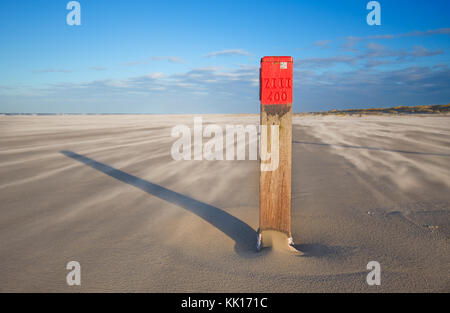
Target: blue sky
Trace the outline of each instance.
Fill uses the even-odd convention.
[[[450,1],[429,1],[381,0],[381,26],[369,26],[366,21],[368,1],[357,0],[277,1],[224,0],[194,1],[81,0],[81,26],[66,25],[67,0],[1,0],[0,8],[0,112],[59,113],[255,113],[259,111],[258,88],[258,70],[261,57],[267,55],[289,55],[294,57],[294,111],[301,112],[335,109],[450,103]]]

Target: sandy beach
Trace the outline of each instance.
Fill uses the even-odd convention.
[[[170,136],[172,127],[179,124],[193,125],[193,115],[145,115],[67,116],[0,116],[0,292],[450,292],[450,116],[295,116],[293,121],[292,230],[297,249],[303,252],[302,256],[269,249],[257,252],[255,244],[259,210],[259,161],[174,161],[169,150],[176,139]],[[259,115],[203,115],[203,123],[224,124],[259,124]],[[81,287],[69,287],[66,283],[66,264],[73,259],[81,264]],[[372,260],[381,264],[381,286],[370,286],[366,283],[367,265]]]

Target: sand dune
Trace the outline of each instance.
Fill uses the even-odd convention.
[[[343,292],[450,291],[450,215],[450,118],[433,116],[295,117],[293,132],[292,233],[302,256],[271,250],[255,251],[255,232],[258,227],[259,165],[257,161],[174,161],[169,152],[175,138],[170,137],[171,128],[179,123],[192,125],[194,116],[130,116],[0,116],[0,292],[111,292],[115,291],[168,292]],[[227,124],[258,124],[258,115],[204,115],[204,123]],[[82,269],[82,287],[69,287],[66,283],[66,264],[73,260],[80,262]],[[367,264],[371,260],[381,263],[382,286],[371,287],[366,284]]]

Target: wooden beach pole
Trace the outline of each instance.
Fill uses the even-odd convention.
[[[291,179],[292,157],[292,114],[293,92],[293,57],[265,57],[261,59],[260,82],[261,117],[261,146],[260,199],[260,222],[257,248],[274,246],[278,243],[294,251],[291,230]],[[264,148],[264,136],[267,136],[267,150],[270,154],[271,160],[263,160]],[[274,161],[278,150],[278,162]],[[278,137],[273,135],[278,131]]]

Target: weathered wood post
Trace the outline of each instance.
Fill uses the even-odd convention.
[[[280,245],[295,251],[291,233],[291,176],[292,154],[292,114],[293,92],[293,57],[280,56],[282,57],[265,57],[261,58],[260,81],[261,121],[261,138],[260,142],[261,156],[260,189],[260,225],[258,235],[258,248]],[[266,160],[270,154],[270,160]]]

